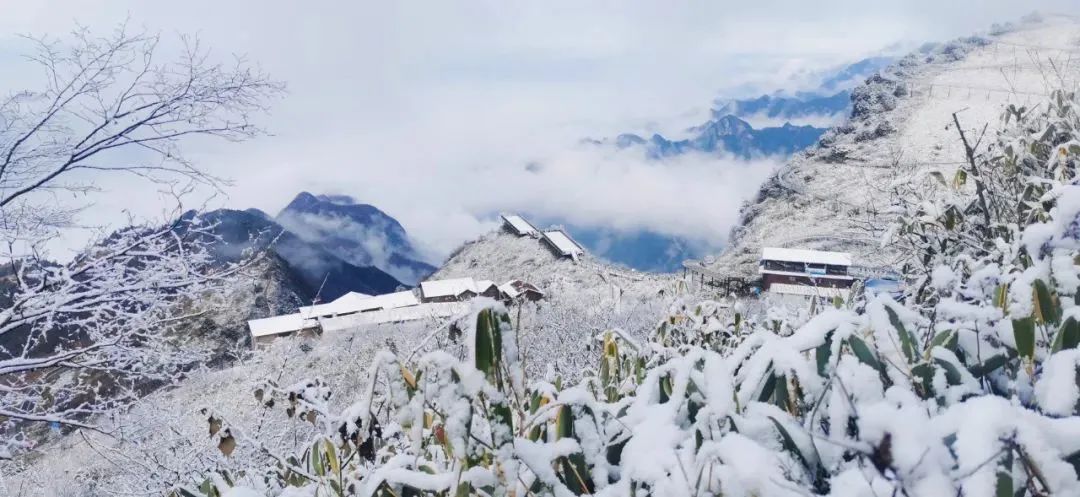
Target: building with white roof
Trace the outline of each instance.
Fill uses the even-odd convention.
[[[524,282],[520,280],[511,280],[498,287],[503,299],[508,301],[525,300],[535,301],[543,298],[544,293],[535,286],[529,283]]]
[[[330,333],[344,331],[351,331],[370,326],[424,320],[439,321],[467,313],[470,309],[470,304],[466,302],[435,302],[431,303],[423,303],[413,306],[367,312],[322,319],[320,323],[321,328],[324,333]]]
[[[329,303],[302,307],[296,313],[273,317],[248,321],[249,329],[255,343],[265,343],[277,337],[295,334],[315,334],[324,328],[323,323],[328,319],[414,307],[421,303],[411,290],[375,296],[370,296],[355,292],[351,292]]]
[[[539,231],[525,219],[518,215],[508,214],[501,216],[504,228],[511,233],[520,236],[534,236],[539,234]]]
[[[762,249],[762,260],[785,261],[810,264],[830,265],[847,267],[852,265],[852,259],[849,253],[787,248],[766,247]]]
[[[479,294],[476,282],[471,278],[454,278],[456,279],[432,280],[420,282],[421,298],[422,303],[441,302],[453,302],[465,300],[474,297]]]
[[[248,321],[248,326],[254,343],[259,344],[268,342],[279,337],[298,333],[305,334],[315,334],[318,330],[318,320],[305,317],[299,313],[278,316]]]
[[[762,251],[759,269],[762,279],[763,289],[769,292],[792,295],[801,295],[807,297],[847,298],[855,278],[848,273],[852,262],[851,256],[847,253],[785,248],[765,247]]]
[[[355,292],[351,292],[329,303],[303,307],[299,308],[298,312],[308,318],[317,318],[330,317],[390,308],[402,307],[420,304],[413,291],[402,291],[375,296],[370,296]]]
[[[476,291],[477,295],[497,299],[500,297],[500,291],[498,285],[490,280],[476,280],[475,283]]]
[[[584,249],[566,233],[561,230],[552,230],[543,232],[543,240],[555,253],[561,257],[568,257],[575,260],[584,253]]]

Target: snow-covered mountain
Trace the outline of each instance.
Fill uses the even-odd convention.
[[[826,128],[845,119],[851,109],[850,90],[893,62],[895,58],[888,56],[876,56],[863,59],[836,69],[821,72],[816,88],[810,90],[790,91],[782,90],[752,98],[739,99],[719,98],[715,101],[711,114],[714,120],[730,115],[740,118],[760,127],[777,126],[786,123],[798,125],[812,125],[819,128]]]
[[[717,156],[747,158],[767,156],[786,158],[816,144],[828,127],[843,121],[852,108],[851,89],[892,61],[892,57],[876,56],[805,78],[816,82],[813,91],[780,91],[747,99],[716,98],[709,120],[684,131],[684,138],[671,139],[656,133],[647,138],[637,134],[624,133],[612,139],[586,140],[590,145],[613,146],[620,149],[640,149],[649,159],[658,160],[688,153],[698,153]],[[699,257],[709,249],[701,242],[650,231],[620,231],[601,226],[581,226],[564,219],[546,219],[549,223],[562,225],[599,257],[642,271],[667,272],[679,270],[684,260]]]
[[[1069,88],[1080,80],[1080,65],[1076,64],[1077,39],[1080,23],[1068,18],[1055,18],[995,30],[992,34],[927,46],[903,58],[852,91],[852,110],[849,120],[823,135],[818,146],[800,153],[763,186],[754,202],[743,210],[741,224],[733,230],[729,245],[715,265],[717,272],[735,274],[753,274],[762,246],[800,247],[851,252],[860,266],[897,265],[896,256],[884,238],[890,225],[888,186],[896,181],[929,181],[931,172],[938,172],[950,179],[966,156],[952,116],[955,112],[969,137],[978,137],[986,125],[988,135],[993,133],[1007,104],[1030,106],[1044,100],[1052,89],[1048,77]],[[1051,55],[1057,60],[1072,60],[1070,64],[1051,67],[1046,60]]]
[[[423,261],[403,227],[397,220],[372,205],[358,203],[350,197],[342,195],[315,195],[302,191],[276,216],[275,221],[304,241],[318,246],[334,254],[355,266],[374,266],[407,284],[414,285],[422,278],[434,271],[435,267]]]
[[[391,292],[403,284],[389,274],[374,266],[358,266],[344,259],[332,248],[307,241],[280,225],[263,212],[253,209],[243,211],[222,209],[198,214],[203,220],[215,226],[214,233],[217,237],[212,246],[216,257],[224,261],[239,261],[247,251],[260,251],[267,250],[286,264],[289,271],[301,285],[291,290],[302,297],[307,304],[318,295],[322,301],[331,300],[351,291],[369,294],[379,294]]]
[[[733,405],[726,430],[725,482],[773,485],[791,471],[801,474],[807,440],[830,440],[823,427],[846,423],[881,439],[843,439],[860,469],[821,479],[833,485],[831,496],[866,488],[860,495],[873,495],[869,475],[883,487],[905,480],[894,475],[916,475],[932,466],[942,469],[939,488],[951,489],[948,477],[999,485],[1028,465],[1001,472],[991,462],[1004,448],[1001,427],[1040,443],[1015,447],[1036,447],[1038,462],[1050,460],[1054,481],[1076,488],[1070,459],[1076,445],[1045,442],[1066,434],[1074,417],[1024,410],[1014,396],[986,396],[964,405],[960,399],[970,399],[979,383],[963,368],[963,378],[949,381],[948,366],[937,371],[931,383],[951,389],[942,397],[928,395],[922,404],[897,372],[895,385],[886,386],[885,359],[902,359],[900,346],[881,337],[905,336],[916,324],[878,300],[876,310],[830,310],[792,336],[754,335],[729,355],[689,355],[650,371],[651,382],[632,403],[603,404],[606,413],[633,410],[656,423],[625,425],[634,457],[619,467],[683,481],[677,463],[658,473],[640,462],[692,453],[701,445],[697,424],[683,423],[686,410],[668,408],[676,403],[647,404],[652,399],[691,397]],[[1024,25],[985,38],[968,38],[915,52],[853,90],[851,120],[823,135],[820,145],[799,154],[762,188],[714,269],[724,274],[753,274],[763,244],[849,251],[863,265],[896,264],[888,244],[889,198],[883,193],[893,182],[933,181],[930,171],[948,176],[964,158],[953,116],[957,112],[964,130],[993,129],[1005,104],[1031,105],[1045,98],[1047,69],[1040,65],[1040,51],[1080,52],[1080,22],[1058,20]],[[195,370],[128,409],[99,421],[124,437],[88,430],[82,436],[51,436],[38,454],[15,462],[0,461],[0,495],[164,494],[178,477],[197,482],[205,468],[276,467],[279,455],[323,448],[324,439],[310,436],[325,433],[263,403],[263,390],[269,377],[275,384],[304,386],[304,381],[319,377],[327,388],[305,388],[303,393],[335,391],[321,399],[341,413],[369,388],[367,373],[385,346],[406,359],[391,366],[405,377],[413,355],[440,350],[439,361],[462,351],[462,340],[447,330],[402,322],[316,338],[284,338],[224,370]],[[540,378],[546,369],[557,383],[596,366],[596,334],[620,328],[633,340],[651,329],[672,303],[697,302],[709,289],[692,289],[687,280],[671,274],[643,274],[584,255],[577,261],[557,257],[535,237],[519,237],[497,230],[456,250],[431,278],[524,279],[545,291],[545,300],[523,304],[512,315],[522,368]],[[244,278],[254,278],[256,291],[238,291],[233,304],[214,323],[233,322],[254,312],[272,314],[299,297],[291,288],[311,287],[301,259],[323,261],[327,245],[345,250],[357,241],[326,229],[302,238],[260,211],[216,211],[199,215],[218,224],[219,256],[232,261],[243,249],[268,247],[260,238],[267,233],[280,244]],[[773,380],[798,392],[800,384],[815,388],[797,399],[838,399],[834,407],[840,423],[789,422],[788,404],[811,413],[819,411],[788,403],[789,388],[773,389]],[[1061,376],[1052,393],[1067,400],[1063,409],[1074,412],[1075,355],[1053,376],[1040,366],[1038,386],[1046,379]],[[316,206],[295,209],[312,215],[378,216],[349,199],[313,197],[317,203],[337,206],[325,213]],[[232,432],[245,437],[231,446],[207,436],[208,412],[211,426],[225,419]],[[1070,62],[1052,71],[1062,86],[1077,87],[1080,63]],[[929,345],[926,364],[961,364],[946,346]],[[832,367],[833,378],[850,378],[858,395],[830,391],[823,372]],[[736,374],[746,382],[708,383],[716,389],[684,389],[686,377],[725,381]],[[816,383],[773,376],[775,359],[794,364],[792,378],[814,378]],[[665,394],[664,378],[682,377],[678,397]],[[769,486],[761,495],[795,495],[800,487]],[[845,452],[825,452],[830,469],[849,462]],[[703,317],[700,332],[723,330],[727,324]],[[906,334],[878,335],[873,323],[881,322]],[[986,479],[955,471],[957,467],[986,468]],[[572,390],[551,404],[585,396],[586,388]],[[844,351],[866,343],[874,347],[864,356]],[[978,419],[983,429],[965,430],[963,420]],[[391,435],[409,436],[396,424],[384,424]],[[951,450],[957,445],[977,442],[976,452]],[[729,356],[750,356],[754,362],[728,363]],[[1041,392],[1034,395],[1041,408],[1050,405]],[[717,461],[714,451],[697,468]],[[734,304],[733,311],[744,312],[746,302]],[[767,453],[767,448],[783,446],[785,452]],[[901,450],[924,444],[932,450]],[[229,457],[219,456],[218,448],[228,447]],[[950,301],[959,310],[970,302]]]

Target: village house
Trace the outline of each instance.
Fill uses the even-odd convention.
[[[440,302],[457,302],[470,299],[478,295],[476,283],[472,278],[453,278],[455,279],[433,280],[425,281],[420,283],[421,302],[425,303]]]
[[[249,330],[255,344],[260,345],[279,337],[292,335],[313,336],[321,332],[322,328],[321,324],[324,320],[358,314],[417,306],[420,302],[412,291],[403,291],[383,295],[371,296],[355,292],[351,292],[328,303],[300,307],[296,313],[248,321]]]
[[[544,293],[535,286],[529,283],[524,282],[520,280],[512,280],[503,284],[498,287],[502,297],[506,302],[523,301],[538,301],[544,297]]]
[[[585,251],[581,246],[562,230],[552,230],[543,232],[542,240],[557,256],[569,258],[576,261]]]
[[[501,294],[498,286],[493,281],[487,280],[477,280],[475,283],[477,295],[490,298],[497,299],[501,298]]]
[[[319,324],[316,319],[304,318],[299,312],[285,315],[259,319],[249,320],[248,324],[254,345],[265,345],[277,338],[294,335],[309,336],[316,336],[319,332]]]
[[[403,291],[375,296],[371,296],[356,292],[350,292],[329,303],[300,307],[297,312],[308,318],[321,318],[347,315],[362,312],[369,312],[378,310],[416,305],[420,303],[412,291]]]
[[[799,249],[767,247],[762,250],[759,272],[762,277],[762,289],[767,292],[785,295],[795,295],[810,298],[817,297],[830,299],[836,297],[847,299],[855,278],[848,273],[852,263],[850,254],[846,253]]]
[[[381,310],[328,318],[320,320],[321,331],[328,333],[356,330],[368,326],[426,320],[434,323],[467,313],[471,306],[466,302],[440,302],[436,303],[423,303],[413,306]]]
[[[508,214],[500,216],[502,217],[504,230],[519,237],[526,236],[535,236],[539,235],[539,231],[534,226],[521,216]]]
[[[500,286],[489,280],[474,280],[470,278],[458,278],[421,282],[419,290],[420,298],[412,291],[403,291],[374,296],[351,292],[328,303],[300,307],[296,313],[247,321],[255,345],[263,345],[279,337],[296,335],[305,336],[315,336],[328,331],[351,330],[366,326],[422,320],[436,320],[449,318],[468,311],[467,300],[480,296],[506,301],[537,300],[543,297],[543,292],[534,286],[519,280],[512,280]]]

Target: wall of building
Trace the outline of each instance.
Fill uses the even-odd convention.
[[[809,276],[803,276],[781,275],[767,273],[763,275],[763,289],[767,291],[771,285],[776,283],[787,284],[792,284],[830,288],[849,288],[853,285],[853,280],[849,280],[826,278],[812,278]]]

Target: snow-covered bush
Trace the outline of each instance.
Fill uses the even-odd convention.
[[[1012,110],[996,147],[977,154],[952,186],[978,190],[920,203],[918,215],[904,216],[896,236],[917,248],[930,273],[909,265],[914,290],[903,304],[884,296],[813,312],[813,317],[751,316],[715,303],[677,307],[644,344],[611,331],[602,333],[598,369],[572,385],[558,378],[528,379],[520,362],[517,336],[504,309],[496,305],[478,307],[464,339],[469,351],[461,357],[437,351],[417,357],[384,351],[371,365],[368,388],[347,409],[330,409],[331,391],[318,379],[286,387],[269,383],[255,394],[260,405],[283,410],[318,433],[303,454],[268,454],[276,462],[264,470],[213,473],[200,482],[179,482],[174,495],[368,495],[393,496],[443,495],[524,496],[532,495],[917,496],[970,495],[985,496],[1080,495],[1080,265],[1080,185],[1073,184],[1080,148],[1076,95],[1059,94],[1043,110]],[[223,451],[259,441],[235,437],[229,425],[210,414],[210,432]],[[785,321],[794,331],[779,332]]]

